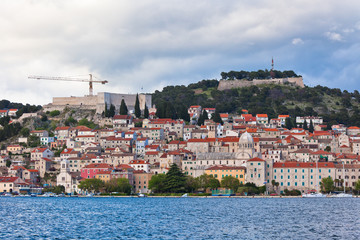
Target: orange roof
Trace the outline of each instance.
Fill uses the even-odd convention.
[[[194,106],[190,106],[190,108],[198,108],[202,106],[197,105],[192,105]]]
[[[47,150],[49,148],[35,148],[32,152],[32,153],[39,152],[43,152]]]
[[[278,118],[289,118],[291,116],[287,115],[278,115]]]
[[[268,115],[266,114],[257,114],[256,117],[267,118],[268,118]]]
[[[276,162],[273,164],[273,168],[316,168],[316,163],[314,162],[297,162],[293,161],[291,162],[286,162],[282,163],[280,162]],[[318,162],[318,167],[321,168],[335,168],[335,166],[333,162]]]
[[[91,164],[90,164],[83,168],[111,168],[111,165],[104,163],[93,163]]]
[[[212,166],[206,169],[207,170],[236,170],[241,169],[239,170],[244,170],[247,168],[240,166],[234,166],[218,165],[214,165],[216,166]]]
[[[246,161],[250,162],[248,161],[253,162],[264,162],[266,161],[262,159],[255,157],[257,158],[253,158]]]
[[[355,126],[350,126],[352,127],[348,127],[348,129],[360,129],[359,127]]]
[[[263,130],[270,132],[268,131],[275,132],[280,131],[278,129],[274,128],[266,128]]]
[[[223,118],[228,118],[229,114],[220,114],[220,117]]]

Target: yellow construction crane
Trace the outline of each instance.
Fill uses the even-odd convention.
[[[29,79],[46,80],[65,81],[70,81],[85,82],[89,82],[89,95],[92,96],[93,94],[93,83],[98,83],[105,84],[109,82],[106,80],[93,80],[93,78],[92,74],[89,74],[89,79],[78,78],[70,77],[59,77],[41,76],[33,76],[33,75],[28,77]]]

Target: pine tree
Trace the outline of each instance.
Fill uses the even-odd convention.
[[[110,108],[108,112],[108,117],[113,117],[115,114],[115,107],[112,103],[110,106]]]
[[[138,94],[136,95],[135,108],[135,114],[136,118],[139,118],[141,116],[141,112],[140,107]]]
[[[200,113],[200,115],[197,121],[197,124],[200,126],[204,124],[204,119],[203,114]]]
[[[105,117],[110,117],[108,116],[109,114],[107,107],[107,103],[105,103],[105,107],[104,114]]]
[[[303,127],[303,129],[308,130],[307,122],[305,118],[304,120]]]
[[[309,131],[309,132],[313,133],[314,132],[314,128],[312,120],[310,120]]]
[[[146,104],[145,103],[144,116],[145,119],[149,118],[149,111]]]
[[[165,180],[166,184],[166,192],[172,192],[174,193],[183,192],[185,191],[186,177],[181,171],[177,164],[172,164],[169,170],[166,174]]]
[[[292,122],[290,118],[286,118],[285,121],[285,127],[290,130],[291,129],[293,128]]]
[[[217,109],[216,109],[214,114],[213,115],[213,119],[212,120],[217,123],[223,124],[223,122]]]
[[[204,121],[210,119],[208,118],[208,114],[206,110],[204,109],[202,114],[204,122],[206,122]]]
[[[128,114],[128,110],[126,105],[124,99],[122,99],[120,107],[120,115],[127,115]]]

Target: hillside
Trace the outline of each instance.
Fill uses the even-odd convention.
[[[181,116],[185,109],[192,105],[200,105],[203,107],[216,107],[221,112],[240,114],[242,109],[247,109],[251,114],[262,113],[267,113],[271,119],[280,114],[289,114],[292,116],[318,115],[323,117],[325,122],[336,123],[342,123],[348,125],[360,126],[360,120],[358,117],[360,106],[360,95],[358,91],[351,93],[345,90],[335,89],[319,86],[302,88],[284,85],[267,84],[254,86],[221,91],[217,90],[219,81],[215,80],[202,80],[200,82],[186,86],[170,86],[166,87],[161,91],[156,91],[153,95],[153,103],[158,107],[159,111],[164,113],[168,117]]]

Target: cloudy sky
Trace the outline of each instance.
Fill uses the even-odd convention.
[[[204,79],[219,79],[221,71],[270,69],[272,56],[277,70],[293,70],[304,77],[305,84],[314,86],[318,84],[352,91],[360,88],[360,1],[305,0],[281,1],[225,1],[186,1],[160,1],[152,0],[140,1],[102,1],[44,0],[22,1],[2,0],[0,4],[0,60],[1,98],[17,102],[36,104],[45,104],[51,102],[53,96],[80,96],[88,93],[88,84],[79,82],[65,82],[27,79],[28,75],[65,76],[77,76],[92,73],[100,79],[106,79],[110,83],[106,85],[94,84],[94,92],[106,91],[126,93],[149,92],[159,90],[168,85],[188,84]]]

